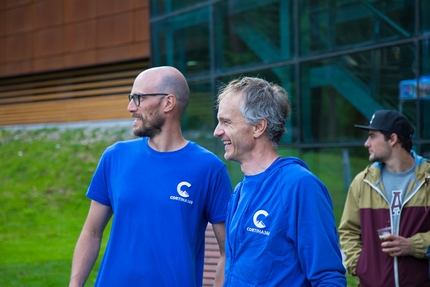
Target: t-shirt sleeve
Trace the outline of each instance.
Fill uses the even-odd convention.
[[[226,218],[227,208],[232,192],[231,181],[225,165],[223,165],[219,170],[212,180],[211,189],[208,194],[206,205],[206,214],[209,222],[213,224],[225,222]]]
[[[91,199],[100,203],[107,206],[111,206],[111,201],[109,195],[107,179],[108,166],[107,166],[106,151],[102,156],[100,160],[87,190],[86,196]]]

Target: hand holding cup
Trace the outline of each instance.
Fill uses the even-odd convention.
[[[385,228],[381,228],[377,230],[379,237],[381,241],[385,241],[387,240],[385,235],[387,234],[391,234],[391,227],[383,227]]]

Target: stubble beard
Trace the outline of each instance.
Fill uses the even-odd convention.
[[[374,154],[369,156],[369,160],[371,163],[380,162],[384,163],[386,158],[382,156],[378,156]]]
[[[140,114],[138,117],[141,121],[142,125],[141,126],[134,129],[133,130],[134,135],[138,137],[148,137],[150,138],[155,136],[161,133],[165,122],[165,120],[161,115],[157,114],[156,114],[152,120],[144,120],[142,116]]]

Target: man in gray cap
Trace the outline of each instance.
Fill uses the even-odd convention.
[[[356,176],[349,189],[339,228],[340,241],[342,249],[346,256],[345,264],[349,273],[359,278],[361,287],[372,286],[430,286],[426,253],[427,249],[430,244],[430,161],[416,154],[412,149],[412,137],[414,130],[407,118],[397,111],[385,110],[375,111],[368,126],[354,125],[358,128],[368,130],[368,138],[364,145],[368,150],[371,164]],[[385,227],[390,230],[390,234],[379,236],[378,230]]]

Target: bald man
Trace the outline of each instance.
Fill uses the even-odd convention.
[[[180,71],[172,67],[163,66],[145,70],[136,77],[129,97],[128,110],[134,119],[133,132],[137,138],[129,141],[118,142],[106,149],[99,162],[86,194],[92,200],[89,212],[74,252],[70,286],[83,286],[87,279],[99,254],[102,235],[109,220],[113,217],[110,236],[97,277],[95,286],[202,286],[205,230],[208,222],[212,223],[215,234],[220,250],[220,256],[214,286],[222,286],[224,279],[224,268],[225,260],[224,249],[226,209],[231,192],[231,183],[225,165],[217,156],[183,137],[179,123],[189,101],[189,88],[186,80]]]

